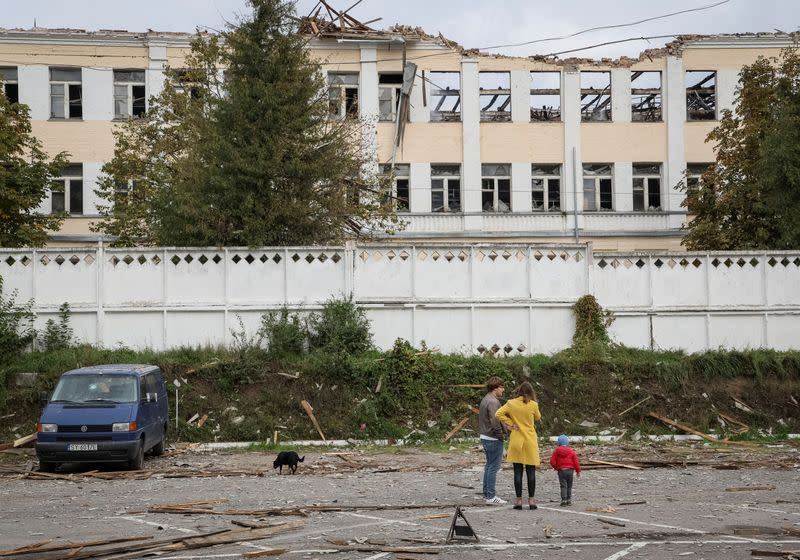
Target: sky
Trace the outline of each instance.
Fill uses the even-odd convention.
[[[635,25],[588,32],[571,38],[540,42],[528,45],[486,50],[490,52],[521,56],[556,53],[611,41],[661,35],[791,31],[800,31],[800,0],[668,0],[661,2],[641,0],[459,0],[363,0],[348,13],[361,21],[383,18],[370,25],[375,28],[386,28],[396,23],[423,28],[430,34],[441,34],[469,49],[521,43],[569,35],[595,27],[625,24],[670,13],[721,4],[705,10],[681,14]],[[5,5],[0,16],[0,27],[26,29],[34,26],[55,28],[64,27],[92,30],[105,29],[176,31],[193,31],[198,28],[221,29],[225,24],[248,12],[247,0],[139,0],[132,2],[121,0],[32,0],[21,2],[3,1]],[[642,50],[661,47],[672,38],[658,38],[619,43],[563,55],[599,58],[604,57],[637,56]],[[296,0],[298,15],[307,15],[316,4],[317,0]],[[351,6],[357,0],[328,0],[337,10]]]

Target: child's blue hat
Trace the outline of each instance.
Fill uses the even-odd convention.
[[[565,435],[563,434],[558,437],[558,444],[561,446],[567,446],[569,443],[569,438]]]

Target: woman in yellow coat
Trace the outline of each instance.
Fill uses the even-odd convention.
[[[540,420],[541,416],[533,387],[529,382],[523,382],[518,391],[518,397],[507,401],[496,413],[496,418],[510,429],[510,437],[507,458],[513,464],[514,472],[514,483],[516,498],[514,509],[522,509],[522,480],[523,466],[526,473],[528,488],[528,503],[531,510],[537,509],[534,499],[535,491],[535,466],[540,465],[538,442],[534,422]]]

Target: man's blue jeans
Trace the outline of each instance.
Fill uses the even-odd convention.
[[[483,488],[483,495],[484,499],[490,499],[495,497],[496,475],[501,466],[502,458],[504,449],[502,440],[492,440],[480,439],[485,452],[486,458],[486,464],[484,469]]]

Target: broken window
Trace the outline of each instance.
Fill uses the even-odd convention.
[[[480,90],[480,120],[484,122],[511,122],[511,99],[510,76],[510,72],[479,72]]]
[[[601,72],[580,72],[581,90],[580,98],[581,100],[581,120],[584,122],[604,122],[612,120],[611,92],[611,76],[609,71]]]
[[[359,80],[359,75],[356,73],[340,73],[328,72],[328,83],[329,111],[331,118],[336,119],[351,118],[353,119],[358,118],[359,112],[358,100]]]
[[[193,99],[201,99],[201,92],[200,83],[201,77],[198,71],[194,70],[181,69],[171,70],[175,90],[179,93],[187,94]]]
[[[686,71],[686,94],[687,116],[687,121],[708,120],[716,120],[716,72],[712,71]]]
[[[72,118],[77,119],[82,119],[82,72],[80,68],[54,68],[50,67],[50,86],[51,118],[56,119]]]
[[[661,72],[657,71],[634,71],[631,75],[631,99],[632,121],[637,122],[650,122],[662,120],[662,91]]]
[[[62,171],[61,176],[53,181],[51,191],[51,210],[53,214],[63,213],[78,214],[83,214],[83,181],[82,164],[70,164]]]
[[[633,211],[661,211],[661,164],[647,164],[633,164]]]
[[[539,164],[532,164],[532,207],[533,211],[560,211],[561,205],[560,197],[561,169],[561,165]]]
[[[687,207],[689,214],[696,214],[696,209],[693,204],[697,201],[698,197],[697,192],[697,186],[701,183],[703,175],[708,171],[710,167],[714,165],[713,163],[688,163],[685,173],[685,179],[687,190]]]
[[[561,117],[561,103],[560,86],[561,76],[560,72],[530,72],[530,113],[531,121],[560,121]]]
[[[483,212],[511,212],[511,168],[510,164],[484,164],[482,167],[482,184],[481,188],[482,202],[481,200]]]
[[[400,100],[403,80],[403,75],[400,73],[381,73],[379,76],[379,121],[395,121]]]
[[[126,119],[130,117],[139,117],[143,116],[146,110],[145,77],[145,72],[142,70],[114,70],[114,119]]]
[[[18,71],[16,67],[0,67],[0,82],[2,82],[3,88],[3,92],[10,103],[19,103],[18,82]]]
[[[457,164],[453,165],[431,165],[431,206],[433,212],[457,212],[461,210],[460,181],[460,165]]]
[[[611,164],[584,164],[583,169],[583,186],[584,194],[583,207],[584,211],[613,211],[612,179],[612,169]]]
[[[393,175],[392,183],[391,200],[396,211],[403,212],[409,210],[409,188],[410,164],[395,164],[393,168],[390,164],[385,164],[381,166],[381,173],[384,175]]]
[[[428,82],[431,88],[430,92],[431,100],[431,122],[457,122],[461,120],[460,85],[460,72],[431,72]]]

